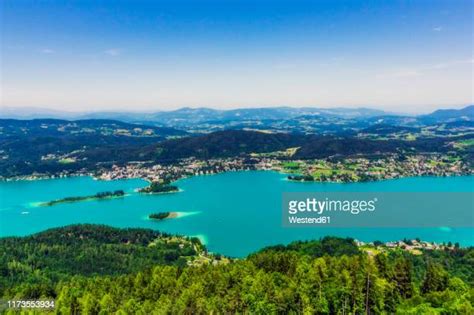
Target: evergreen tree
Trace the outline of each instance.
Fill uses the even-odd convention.
[[[449,277],[447,273],[439,264],[433,263],[428,263],[426,274],[421,289],[423,293],[431,292],[436,291],[443,291],[447,288],[448,284]]]
[[[410,298],[413,294],[414,290],[413,286],[412,271],[412,265],[407,259],[403,258],[399,258],[395,263],[394,274],[394,279],[396,286],[398,292],[402,298]]]

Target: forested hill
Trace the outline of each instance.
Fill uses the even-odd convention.
[[[266,133],[253,131],[231,130],[214,132],[210,134],[166,141],[157,145],[157,159],[171,159],[191,157],[204,158],[232,157],[255,152],[269,152],[283,150],[288,148],[302,146],[308,138],[308,136],[297,134],[275,133]]]
[[[164,139],[174,136],[183,136],[187,134],[186,132],[172,128],[154,126],[139,124],[133,124],[115,120],[99,119],[74,120],[48,119],[18,120],[14,119],[0,119],[0,137],[7,137],[19,136],[28,137],[39,137],[37,136],[52,137],[83,136],[122,136],[145,137],[154,137]]]
[[[335,156],[341,157],[378,155],[388,153],[414,154],[419,153],[442,153],[456,149],[452,143],[472,139],[471,135],[414,139],[409,141],[397,139],[386,140],[352,137],[260,132],[256,131],[231,130],[221,131],[203,135],[197,135],[165,140],[161,137],[102,134],[74,133],[57,136],[57,130],[28,136],[18,135],[0,136],[0,176],[7,177],[29,175],[34,173],[49,174],[56,174],[60,172],[74,172],[80,170],[94,171],[101,167],[138,161],[156,163],[174,162],[179,159],[192,157],[203,159],[244,156],[253,153],[263,153],[286,150],[290,148],[298,148],[292,158],[303,159],[325,158]],[[472,157],[472,150],[463,149],[460,154]]]
[[[270,247],[241,260],[195,265],[179,264],[179,259],[166,259],[167,251],[175,251],[174,257],[193,254],[189,248],[166,242],[171,238],[149,230],[133,229],[124,230],[88,225],[55,229],[29,237],[0,239],[1,297],[52,298],[56,300],[56,312],[93,314],[104,313],[134,314],[139,313],[150,314],[155,312],[179,314],[240,313],[276,314],[300,313],[321,314],[349,313],[452,314],[473,314],[473,288],[474,282],[472,264],[474,257],[474,248],[457,248],[445,251],[425,250],[415,255],[406,251],[375,247],[368,251],[358,248],[353,240],[328,237],[318,241],[307,241]],[[156,244],[156,237],[164,241]]]
[[[365,139],[350,137],[295,134],[277,133],[266,133],[253,131],[227,130],[206,135],[169,140],[158,144],[153,150],[154,158],[158,160],[168,160],[188,157],[205,158],[230,157],[244,154],[280,151],[294,147],[298,148],[293,157],[302,159],[323,158],[332,156],[371,155],[385,153],[394,153],[445,152],[453,149],[448,144],[457,138],[444,139],[440,138],[421,139],[412,141],[394,140],[389,141]]]
[[[57,282],[78,275],[90,276],[99,275],[119,275],[135,272],[159,264],[184,266],[188,258],[197,255],[196,249],[202,248],[199,240],[194,238],[176,237],[147,229],[119,229],[101,225],[85,225],[74,225],[48,230],[28,237],[10,237],[0,238],[0,296],[13,292],[21,292],[23,296],[37,297],[52,293]]]
[[[171,128],[164,128],[127,123],[111,120],[82,120],[74,121],[51,119],[17,120],[9,119],[0,119],[0,175],[5,177],[27,175],[35,173],[50,174],[56,174],[63,171],[74,172],[84,168],[88,170],[93,170],[97,168],[97,163],[113,163],[126,162],[136,159],[140,160],[140,156],[127,154],[128,151],[137,152],[141,148],[167,139],[186,135],[188,133]]]

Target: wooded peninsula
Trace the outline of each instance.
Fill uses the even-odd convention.
[[[63,203],[80,202],[78,201],[96,200],[107,199],[117,197],[121,197],[125,195],[125,192],[122,190],[116,190],[114,191],[109,191],[96,193],[95,195],[85,196],[79,196],[67,197],[42,203],[41,202],[40,206],[52,206]]]

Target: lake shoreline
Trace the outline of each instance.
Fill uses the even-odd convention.
[[[448,176],[465,176],[474,175],[474,167],[459,157],[454,157],[444,154],[429,155],[420,153],[402,157],[398,154],[385,155],[376,159],[372,159],[362,156],[348,156],[341,159],[326,158],[312,159],[287,159],[259,157],[253,156],[251,163],[242,157],[227,158],[178,160],[170,164],[144,163],[115,165],[111,167],[101,167],[97,165],[93,168],[74,171],[63,171],[50,174],[38,173],[16,176],[0,176],[0,181],[36,180],[45,179],[64,178],[76,176],[90,176],[97,180],[133,179],[138,178],[148,182],[149,186],[159,183],[171,183],[184,178],[199,176],[215,175],[223,173],[249,171],[274,171],[287,176],[289,180],[307,182],[338,183],[349,183],[368,182],[410,177],[427,176],[441,177]]]
[[[302,176],[301,174],[291,173],[282,169],[244,169],[240,170],[235,170],[225,171],[208,174],[197,174],[186,176],[182,176],[172,181],[171,184],[184,179],[195,177],[220,175],[220,174],[240,172],[274,172],[285,176],[285,180],[297,183],[317,183],[340,184],[363,183],[379,182],[409,178],[427,178],[431,177],[434,178],[453,177],[474,176],[474,172],[469,172],[458,174],[430,174],[401,176],[385,178],[376,178],[368,180],[333,181],[329,180],[303,180],[288,178],[292,176]],[[0,182],[32,181],[36,181],[82,177],[90,177],[95,180],[108,182],[109,181],[122,180],[139,179],[145,181],[150,185],[153,181],[143,176],[126,176],[118,178],[114,178],[110,179],[106,178],[102,178],[92,173],[72,173],[74,174],[60,175],[33,175],[13,177],[4,178],[0,178]],[[163,194],[180,192],[181,190],[162,192],[152,192],[138,191],[144,188],[137,188],[137,191],[143,194]]]

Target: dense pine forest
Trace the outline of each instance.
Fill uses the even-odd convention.
[[[195,255],[202,246],[197,238],[176,237],[147,229],[118,229],[100,225],[73,225],[62,228],[52,229],[28,237],[14,237],[0,238],[0,296],[38,298],[47,296],[56,297],[55,287],[59,281],[69,279],[75,275],[89,276],[110,275],[120,275],[137,272],[155,265],[169,265],[186,266],[186,257]]]
[[[243,259],[225,260],[216,254],[212,263],[197,265],[190,263],[205,251],[199,240],[172,236],[145,229],[117,229],[104,226],[76,225],[46,231],[32,236],[0,239],[0,295],[5,298],[52,298],[56,300],[56,311],[61,313],[106,314],[153,314],[255,313],[260,314],[363,314],[397,313],[404,314],[472,314],[474,310],[474,248],[456,248],[449,250],[425,250],[417,255],[399,249],[363,251],[352,240],[329,237],[320,240],[299,242],[266,248]]]

